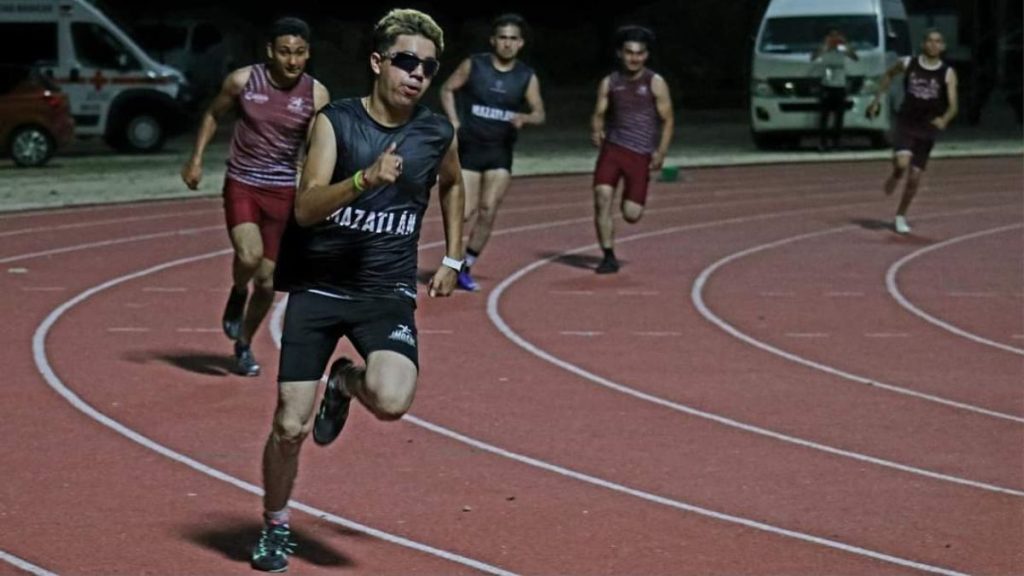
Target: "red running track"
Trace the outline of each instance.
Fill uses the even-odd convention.
[[[648,213],[639,226],[619,226],[618,250],[626,266],[614,277],[597,276],[587,177],[517,179],[500,216],[500,229],[476,269],[485,291],[420,302],[422,384],[411,415],[398,424],[380,424],[359,409],[336,446],[304,448],[296,497],[294,573],[411,574],[751,574],[1024,573],[1024,282],[1021,164],[1016,157],[936,162],[911,214],[914,235],[899,238],[885,227],[896,201],[878,192],[882,162],[706,169],[687,172],[687,181],[655,184]],[[267,369],[263,378],[245,379],[227,374],[229,347],[217,323],[228,283],[229,259],[218,199],[0,215],[3,298],[3,488],[0,492],[0,574],[248,574],[247,551],[259,529],[259,461],[273,406],[276,349],[271,330],[261,332],[255,348]],[[423,232],[422,268],[431,271],[439,259],[440,224],[433,208]]]

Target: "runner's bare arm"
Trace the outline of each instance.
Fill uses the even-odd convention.
[[[457,260],[462,258],[463,250],[462,243],[464,206],[465,202],[458,151],[457,136],[452,141],[442,161],[438,177],[439,191],[439,200],[441,204],[446,243],[446,257]],[[449,266],[441,265],[430,281],[429,296],[450,296],[455,286],[457,271]]]
[[[313,131],[295,200],[294,212],[297,223],[301,226],[310,226],[322,221],[340,208],[350,203],[366,190],[395,182],[401,172],[401,157],[396,154],[396,144],[392,143],[376,160],[371,166],[357,172],[344,180],[330,184],[337,161],[337,143],[332,123],[322,114],[318,114],[314,122]]]
[[[657,112],[662,121],[661,126],[661,133],[658,147],[652,155],[650,168],[656,170],[661,168],[663,164],[673,137],[675,121],[672,101],[667,83],[661,76],[656,74],[652,80],[652,91],[655,97]]]
[[[518,129],[527,124],[540,125],[546,121],[546,114],[544,105],[537,76],[533,75],[530,80],[525,96],[527,105],[531,111],[527,114],[517,114],[513,120],[513,123]]]
[[[604,140],[605,136],[604,130],[605,126],[605,117],[608,106],[609,77],[605,76],[599,85],[597,93],[597,101],[591,121],[592,135],[592,141],[595,146],[601,146]]]
[[[957,115],[959,109],[958,86],[958,79],[954,69],[950,68],[948,72],[946,80],[948,97],[948,105],[947,109],[943,115],[935,119],[932,123],[941,130],[945,129],[950,121]]]
[[[314,114],[314,120],[318,112],[329,103],[330,99],[328,89],[318,81],[314,80],[314,92],[313,96]],[[314,121],[310,121],[309,125],[307,129],[306,146],[300,149],[296,159],[296,166],[298,175],[302,172],[313,129]]]
[[[880,101],[883,95],[887,93],[893,79],[905,72],[905,67],[902,60],[897,60],[884,74],[880,80],[878,88],[874,97],[866,110],[868,117],[872,118],[878,115],[880,107]]]
[[[456,69],[443,84],[440,91],[440,98],[442,107],[449,120],[455,128],[457,133],[460,126],[460,122],[458,117],[454,93],[462,88],[468,80],[471,70],[471,61],[467,58],[461,62]]]
[[[185,163],[181,171],[181,178],[190,189],[196,190],[202,178],[202,160],[207,146],[217,131],[217,120],[236,106],[238,96],[242,93],[250,75],[251,67],[244,67],[230,73],[225,79],[220,90],[202,116],[192,155]]]

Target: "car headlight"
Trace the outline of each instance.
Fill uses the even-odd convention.
[[[755,78],[751,80],[751,93],[760,97],[769,97],[773,96],[773,91],[770,84],[765,80]]]

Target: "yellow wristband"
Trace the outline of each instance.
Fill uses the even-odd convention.
[[[361,192],[365,191],[365,185],[363,179],[363,171],[359,169],[355,174],[353,178],[353,185],[356,191],[361,193]]]

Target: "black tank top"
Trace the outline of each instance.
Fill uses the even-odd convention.
[[[471,69],[467,83],[458,92],[460,100],[460,141],[496,144],[513,144],[518,132],[510,122],[514,115],[520,111],[525,101],[525,95],[534,71],[524,63],[517,61],[511,70],[504,72],[498,70],[493,66],[491,53],[471,55]]]
[[[950,67],[944,60],[937,69],[931,70],[924,67],[920,64],[919,57],[915,56],[911,58],[905,73],[904,84],[904,99],[898,114],[901,120],[914,124],[927,125],[934,119],[944,114],[948,108],[949,103],[948,88],[946,80]]]
[[[337,140],[337,160],[331,183],[336,183],[371,165],[393,141],[397,143],[396,153],[403,158],[403,171],[396,183],[366,190],[357,199],[314,226],[302,228],[292,218],[284,234],[275,275],[275,288],[281,291],[317,290],[344,297],[395,297],[416,299],[417,248],[423,217],[443,159],[453,139],[454,131],[449,121],[422,105],[417,106],[410,121],[400,127],[385,127],[371,118],[357,97],[335,101],[320,111],[331,123]]]

